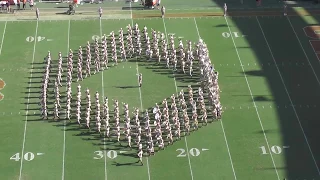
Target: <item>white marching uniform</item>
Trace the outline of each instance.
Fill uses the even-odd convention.
[[[224,16],[228,15],[227,14],[227,6],[225,2],[224,4]]]

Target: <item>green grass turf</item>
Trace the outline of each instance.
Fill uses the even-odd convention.
[[[6,83],[6,87],[0,91],[6,96],[0,103],[0,123],[3,128],[0,132],[2,149],[0,153],[2,172],[2,179],[19,179],[20,161],[9,160],[16,153],[21,153],[25,127],[27,102],[29,101],[24,152],[45,153],[31,161],[24,160],[22,164],[22,179],[102,179],[150,179],[184,179],[236,179],[277,179],[277,172],[280,179],[286,177],[293,179],[320,179],[297,118],[298,115],[316,159],[319,163],[319,158],[315,127],[320,124],[313,119],[319,118],[318,111],[319,87],[303,51],[304,49],[318,78],[319,67],[318,61],[305,36],[302,28],[311,22],[311,18],[303,20],[299,17],[289,17],[303,47],[302,49],[287,18],[258,18],[272,52],[272,57],[256,18],[237,18],[227,19],[220,18],[202,18],[135,20],[141,27],[146,26],[162,32],[173,33],[187,40],[197,41],[200,35],[208,45],[211,57],[216,69],[220,72],[219,81],[222,92],[221,99],[225,110],[222,121],[211,123],[163,150],[148,158],[144,158],[144,167],[136,164],[136,157],[132,157],[132,150],[109,141],[105,142],[95,133],[87,133],[87,129],[79,129],[76,124],[67,122],[50,122],[39,120],[38,101],[39,89],[43,68],[43,58],[49,49],[55,59],[59,51],[66,55],[69,48],[76,51],[80,45],[84,46],[88,40],[92,41],[92,36],[116,31],[131,23],[131,20],[103,20],[77,21],[70,21],[39,21],[38,26],[36,21],[18,22],[7,22],[0,62],[0,76]],[[180,74],[175,74],[154,64],[141,61],[130,60],[88,78],[81,82],[83,88],[89,87],[92,93],[96,91],[109,97],[110,106],[112,97],[129,103],[131,109],[135,107],[146,109],[188,85],[196,83],[196,78],[191,80]],[[199,156],[177,157],[180,151],[193,148],[210,150],[201,152]],[[106,158],[96,159],[98,151],[104,151],[115,150],[119,154],[115,159]],[[271,146],[289,146],[289,149],[282,149],[282,153],[270,155],[267,144]],[[26,42],[26,36],[42,36],[54,41]],[[297,114],[295,114],[274,62],[273,56],[277,64]],[[144,74],[144,83],[141,89],[141,101],[137,81],[137,71]],[[229,33],[229,26],[232,33],[237,31],[240,37],[232,39],[223,37],[221,33]],[[256,104],[257,110],[253,105],[247,81]],[[34,66],[31,85],[29,84],[31,66]],[[4,30],[5,22],[0,22],[0,34]],[[268,154],[263,155],[260,146],[265,146]],[[128,151],[122,155],[119,151]]]

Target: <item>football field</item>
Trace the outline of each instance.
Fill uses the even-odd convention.
[[[70,180],[74,179],[83,180],[125,180],[130,179],[141,180],[281,180],[285,178],[292,180],[320,180],[320,147],[319,143],[320,113],[320,33],[319,16],[250,16],[214,16],[153,18],[131,11],[129,18],[119,19],[53,20],[0,21],[0,124],[1,148],[0,155],[1,179],[6,180]],[[76,52],[79,47],[103,35],[135,23],[139,24],[140,30],[144,26],[167,34],[173,34],[181,39],[196,42],[201,38],[207,44],[212,62],[219,73],[219,83],[221,90],[221,101],[224,111],[221,119],[200,128],[150,157],[143,157],[144,166],[137,163],[136,151],[102,137],[97,132],[79,127],[74,117],[71,122],[64,120],[54,121],[41,119],[39,101],[41,81],[44,70],[44,58],[50,50],[54,61],[57,64],[58,52],[62,52],[66,57],[69,48]],[[98,73],[79,82],[83,88],[89,88],[92,93],[98,91],[101,95],[109,97],[111,108],[113,99],[128,103],[132,112],[134,107],[150,110],[158,103],[190,85],[197,86],[198,78],[179,73],[147,61],[133,59]],[[138,87],[137,76],[139,72],[143,74],[143,87]],[[72,83],[75,90],[78,83]]]

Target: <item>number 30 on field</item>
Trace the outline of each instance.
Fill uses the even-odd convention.
[[[106,152],[106,156],[111,159],[115,159],[117,156],[118,155],[116,151],[112,150]],[[105,156],[104,151],[94,151],[95,157],[94,155],[93,159],[101,159]]]

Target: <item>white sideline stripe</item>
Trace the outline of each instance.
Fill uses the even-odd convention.
[[[187,154],[189,166],[191,177],[192,180],[194,179],[193,174],[193,172],[191,162],[189,153],[185,153]],[[168,42],[168,37],[167,37],[168,35],[165,23],[164,18],[162,18],[163,23],[166,37],[166,41]],[[177,84],[174,71],[173,72],[173,76],[175,87],[175,89],[178,96],[178,91]],[[187,152],[189,152],[188,144],[187,143],[187,139],[185,135],[184,137],[185,143]]]
[[[141,88],[139,86],[140,105],[141,109],[141,111],[143,111],[142,96],[141,92]],[[146,157],[147,163],[148,178],[149,180],[151,179],[150,172],[149,162],[148,157]],[[131,19],[132,29],[134,25],[134,24],[132,16],[132,5],[130,0],[130,7]],[[137,75],[139,75],[139,72],[138,63],[136,60],[136,67]]]
[[[21,155],[25,154],[24,153],[26,138],[27,125],[28,121],[29,105],[31,92],[31,88],[33,72],[35,57],[36,43],[37,41],[35,40],[34,43],[33,52],[32,63],[30,73],[30,77],[28,89],[27,105],[26,110],[26,116],[24,126],[24,132],[22,146]],[[19,173],[19,180],[23,179],[22,178],[23,160],[25,158],[21,158],[20,168]],[[36,39],[38,32],[38,26],[39,22],[37,20],[35,34],[35,38]]]
[[[220,120],[221,124],[221,125],[223,132],[226,145],[229,157],[229,158],[231,165],[234,177],[235,180],[237,180],[237,178],[234,167],[232,157],[230,151],[230,150],[227,139],[225,132],[225,130],[223,124],[222,119]],[[201,39],[200,33],[197,25],[196,19],[194,17],[194,22],[196,27],[199,39]],[[240,109],[242,109],[241,107],[240,105]]]
[[[320,34],[320,31],[318,30],[314,30],[315,35],[316,34]],[[288,18],[288,17],[287,16],[287,18]]]
[[[320,63],[320,59],[319,58],[318,53],[314,48],[312,42],[315,41],[320,41],[318,40],[309,40],[309,42],[317,58],[319,63]]]
[[[85,16],[78,17],[72,16],[74,17],[70,19],[69,17],[62,18],[58,18],[54,19],[53,17],[55,16],[49,17],[42,17],[42,19],[37,21],[40,21],[38,22],[57,21],[67,21],[71,20],[78,21],[87,21],[91,20],[95,21],[96,20],[96,16],[91,14],[89,19]],[[129,14],[116,14],[124,17],[120,17],[122,18],[116,17],[109,16],[107,18],[105,14],[102,18],[102,20],[112,20],[110,21],[119,20],[130,20],[131,18]],[[201,18],[210,19],[221,19],[221,16],[214,16],[198,17],[191,16],[187,17],[168,17],[168,19],[187,19],[194,18],[203,19]],[[11,19],[5,18],[5,19],[0,17],[0,22],[6,22],[4,21],[13,22],[33,22],[38,20],[22,19]],[[249,16],[243,16],[239,15],[241,16],[228,16],[231,18],[246,18],[250,19],[253,17]],[[278,18],[282,18],[282,16],[271,16],[268,15],[264,16],[260,16],[258,17],[267,18],[271,18],[269,17]],[[151,20],[156,18],[138,18],[137,16],[136,20]],[[26,16],[25,16],[25,18],[30,18]],[[48,19],[43,19],[46,18]]]
[[[305,140],[306,142],[311,155],[317,169],[319,175],[320,175],[320,171],[316,161],[313,154],[312,150],[309,144],[309,142],[306,135],[301,123],[300,119],[293,104],[292,100],[288,91],[285,83],[284,82],[283,78],[280,71],[279,72],[279,68],[276,66],[278,72],[283,85],[290,102],[291,105],[294,111],[294,113],[297,119],[302,132]],[[263,30],[261,26],[258,18],[256,16],[256,19],[258,23],[262,33],[267,45],[271,55],[274,62],[275,64],[276,62],[274,56],[267,40]]]
[[[271,152],[270,149],[269,143],[266,135],[265,132],[260,116],[259,112],[258,112],[257,108],[250,85],[248,81],[248,79],[243,66],[242,66],[241,67],[248,87],[248,88],[254,106],[261,128],[263,132],[264,137],[269,151]],[[226,21],[229,31],[231,38],[235,48],[236,53],[238,57],[240,64],[242,65],[242,60],[241,59],[236,45],[234,40],[233,35],[230,28],[228,21],[226,17],[224,17]],[[274,161],[272,153],[270,153],[270,156],[276,173],[278,180],[280,180],[280,178]]]
[[[106,139],[104,136],[104,168],[105,180],[107,180],[107,157],[106,146],[105,141],[106,143]],[[105,98],[104,91],[104,74],[102,69],[101,73],[102,71],[101,75],[102,75],[101,79],[102,77],[101,81],[102,85],[102,99],[104,103],[104,96]],[[102,36],[102,26],[101,17],[100,20],[100,39]]]
[[[64,180],[65,172],[65,158],[66,142],[66,120],[64,120],[63,141],[63,154],[62,169],[62,180]],[[68,53],[70,45],[70,19],[68,22],[68,31],[67,38],[68,36],[67,47],[67,55],[68,57]]]
[[[320,86],[320,82],[311,63],[309,58],[306,53],[300,40],[290,20],[288,16],[287,15],[287,20],[288,20],[293,31],[297,39],[304,54],[313,72],[313,74],[314,74],[319,86]]]
[[[0,54],[1,56],[3,44],[6,30],[7,22],[6,20],[5,24],[2,37],[0,49]]]

